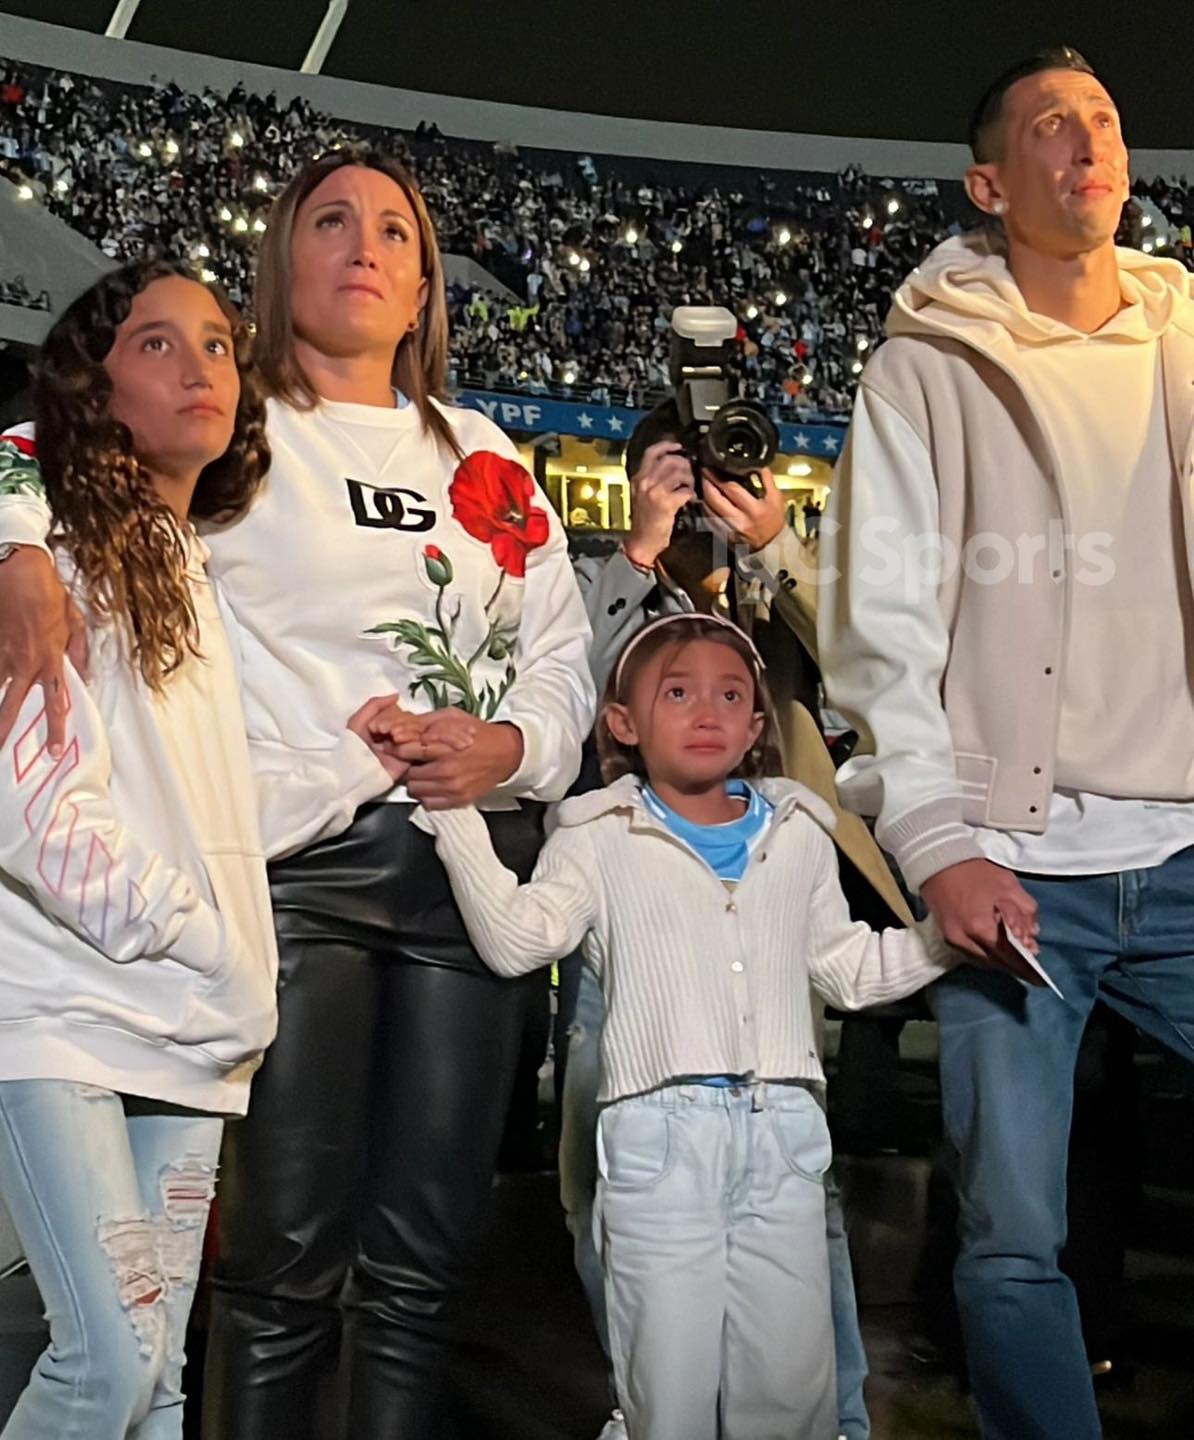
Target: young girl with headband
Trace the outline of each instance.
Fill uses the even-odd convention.
[[[685,614],[650,623],[625,647],[607,686],[597,734],[606,788],[564,802],[529,885],[499,863],[477,811],[426,808],[418,823],[432,830],[476,949],[499,974],[519,975],[581,947],[605,990],[597,1210],[616,1384],[631,1440],[833,1440],[837,1419],[822,1175],[830,1162],[830,1139],[817,1092],[825,1080],[817,1057],[810,986],[840,1009],[896,1000],[938,977],[955,962],[939,937],[927,929],[874,931],[848,919],[825,802],[797,783],[774,777],[771,708],[759,654],[739,629],[716,618]],[[380,716],[373,734],[402,757],[409,744],[407,716]]]

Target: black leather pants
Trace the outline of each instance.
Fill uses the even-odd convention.
[[[357,1440],[423,1440],[436,1434],[454,1300],[472,1270],[486,1229],[494,1168],[527,1004],[542,991],[543,973],[515,982],[493,978],[472,950],[430,837],[409,825],[410,806],[383,803],[362,810],[349,833],[270,868],[280,946],[279,1033],[255,1079],[249,1117],[229,1127],[220,1186],[220,1257],[216,1270],[203,1411],[206,1440],[317,1440],[319,1397],[339,1354],[338,1434]],[[499,855],[525,880],[542,843],[539,807],[487,816]]]

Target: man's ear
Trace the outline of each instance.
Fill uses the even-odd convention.
[[[639,740],[633,720],[626,706],[616,702],[606,705],[604,712],[605,722],[614,739],[620,744],[633,747],[638,745]]]
[[[973,204],[983,213],[992,216],[998,216],[1004,213],[1006,206],[999,177],[998,167],[994,162],[972,164],[965,172],[964,183],[967,194]]]

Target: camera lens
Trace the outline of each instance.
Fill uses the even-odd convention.
[[[766,414],[747,401],[733,400],[722,406],[714,416],[703,438],[703,460],[712,467],[734,476],[745,476],[769,466],[778,448],[778,431]]]

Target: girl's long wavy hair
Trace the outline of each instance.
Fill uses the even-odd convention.
[[[764,724],[758,739],[732,773],[732,777],[750,781],[783,774],[783,760],[780,745],[778,720],[764,671],[754,646],[736,626],[717,618],[688,613],[653,623],[649,634],[630,639],[607,679],[595,733],[602,777],[607,786],[629,772],[647,780],[646,767],[639,747],[621,744],[610,730],[607,717],[610,704],[626,704],[636,682],[649,663],[664,650],[678,652],[697,640],[707,640],[725,646],[742,660],[755,683],[753,711],[764,715]]]
[[[309,410],[319,402],[316,388],[296,357],[291,298],[293,232],[298,213],[305,201],[326,178],[345,166],[357,166],[377,171],[392,180],[406,196],[416,220],[420,249],[422,277],[427,281],[427,299],[415,330],[401,339],[394,352],[391,381],[418,409],[423,429],[448,453],[464,458],[450,423],[432,401],[448,403],[447,380],[449,333],[444,269],[435,228],[417,183],[405,166],[392,156],[363,145],[348,145],[316,157],[294,176],[274,202],[257,261],[254,302],[257,327],[256,352],[268,395],[298,409]]]
[[[130,429],[111,415],[112,383],[103,364],[136,296],[157,280],[178,276],[202,285],[192,270],[171,262],[154,259],[136,262],[108,274],[78,297],[49,331],[35,367],[33,390],[37,454],[53,519],[53,538],[74,560],[83,597],[94,616],[114,622],[127,642],[128,654],[149,687],[157,691],[189,654],[198,654],[198,626],[186,577],[187,536],[137,458]],[[218,289],[208,286],[231,325],[241,389],[230,447],[202,470],[189,511],[193,519],[226,521],[245,511],[269,465],[264,399],[250,352],[250,338],[238,312]]]

